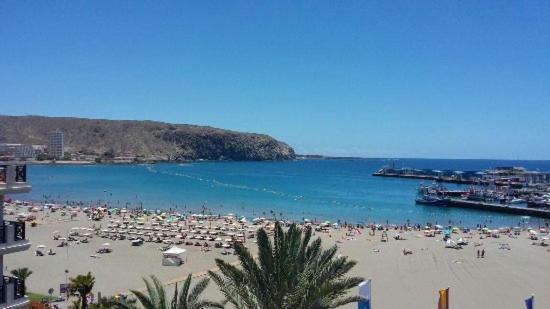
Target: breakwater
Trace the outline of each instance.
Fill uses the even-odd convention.
[[[447,198],[442,200],[442,206],[453,207],[491,211],[513,214],[517,215],[538,217],[543,218],[550,218],[550,210],[546,209],[531,208],[514,206],[483,202],[466,200],[462,199],[452,198]]]
[[[407,168],[382,168],[373,173],[372,176],[381,177],[403,178],[427,180],[451,183],[477,185],[493,185],[501,187],[504,186],[519,189],[535,185],[546,186],[550,186],[550,173],[528,170],[522,167],[498,167],[494,169],[462,171],[456,170],[417,169]]]

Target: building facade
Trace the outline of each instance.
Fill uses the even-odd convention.
[[[16,252],[28,250],[30,247],[30,242],[26,239],[25,230],[25,222],[13,221],[4,221],[4,198],[5,194],[13,194],[29,192],[31,186],[27,183],[26,170],[26,166],[20,163],[4,162],[0,162],[0,268],[3,274],[4,268],[4,256]],[[4,275],[0,281],[0,308],[25,308],[29,305],[29,301],[25,294],[26,293],[24,281],[14,277]]]
[[[57,159],[59,159],[63,158],[64,154],[64,136],[63,132],[59,131],[54,131],[49,134],[48,139],[48,154],[53,157]]]
[[[32,145],[24,144],[2,143],[0,143],[0,156],[7,157],[12,157],[18,159],[35,159],[35,151]]]

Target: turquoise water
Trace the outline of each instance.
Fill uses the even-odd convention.
[[[412,223],[436,222],[443,223],[451,221],[468,225],[488,223],[494,225],[516,225],[521,218],[517,216],[459,209],[444,209],[431,206],[415,205],[414,200],[417,188],[421,181],[415,180],[380,178],[371,176],[374,171],[392,162],[382,159],[366,159],[362,160],[306,160],[283,162],[209,162],[181,164],[57,166],[29,166],[28,174],[33,186],[31,193],[16,197],[43,201],[45,197],[59,201],[83,201],[87,203],[107,202],[112,206],[142,206],[147,209],[160,208],[177,208],[182,211],[201,212],[204,205],[207,213],[222,214],[231,212],[251,216],[271,216],[271,211],[279,216],[296,220],[307,218],[321,220],[344,220],[349,222],[404,223],[408,220]],[[477,170],[500,166],[524,166],[531,170],[550,171],[550,161],[439,160],[417,159],[401,159],[393,162],[400,167],[463,170]],[[448,183],[449,188],[457,187]]]

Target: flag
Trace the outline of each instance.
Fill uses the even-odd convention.
[[[370,300],[366,300],[362,299],[358,302],[358,309],[371,309],[370,302]]]
[[[438,309],[449,309],[449,288],[445,289],[443,289],[439,291],[439,296]]]
[[[532,296],[530,297],[525,300],[526,308],[529,309],[534,309],[534,296]]]
[[[358,303],[358,309],[371,309],[371,279],[366,280],[368,281],[364,281],[359,284],[359,291],[358,296],[359,294],[360,299]]]

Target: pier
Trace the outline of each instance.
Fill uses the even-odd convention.
[[[550,210],[546,209],[531,208],[506,205],[483,202],[452,198],[445,198],[443,201],[443,205],[449,207],[455,207],[473,209],[506,213],[550,219]]]
[[[396,178],[415,179],[435,181],[451,183],[464,184],[480,184],[482,180],[464,179],[457,177],[450,177],[438,175],[434,175],[414,173],[396,173],[384,171],[378,171],[372,174],[373,176],[382,177]]]
[[[372,175],[378,177],[402,178],[409,179],[417,179],[434,181],[451,183],[477,185],[486,185],[505,186],[518,189],[535,185],[550,186],[550,173],[534,171],[529,171],[522,167],[498,167],[492,170],[478,171],[464,171],[442,170],[418,169],[406,168],[384,167],[373,173]]]

